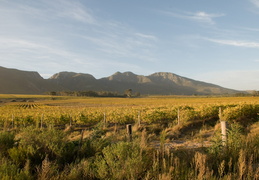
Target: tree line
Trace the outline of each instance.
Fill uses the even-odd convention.
[[[53,91],[45,93],[48,95],[55,96],[68,96],[85,97],[83,96],[90,97],[138,97],[141,95],[138,92],[134,94],[132,94],[132,89],[126,89],[123,94],[117,93],[119,92],[102,91],[69,91]]]

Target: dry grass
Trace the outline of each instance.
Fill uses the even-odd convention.
[[[250,133],[253,135],[259,134],[259,122],[255,123],[254,124],[250,126]]]

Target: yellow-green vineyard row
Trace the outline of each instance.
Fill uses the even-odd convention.
[[[257,98],[243,99],[245,98],[150,98],[128,99],[104,98],[88,98],[84,99],[71,99],[59,101],[44,101],[29,103],[10,103],[0,107],[0,126],[25,126],[42,122],[47,125],[59,125],[71,123],[81,125],[96,123],[104,120],[109,123],[130,123],[140,121],[143,123],[177,123],[178,117],[182,123],[183,122],[202,120],[214,119],[218,118],[219,109],[221,106],[222,112],[222,119],[229,121],[238,121],[242,123],[247,123],[258,120],[259,106]]]

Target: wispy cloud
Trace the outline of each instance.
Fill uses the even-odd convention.
[[[241,29],[252,32],[259,32],[259,28],[252,28],[246,27],[242,27]]]
[[[224,45],[236,46],[237,47],[253,48],[259,48],[259,44],[258,42],[244,41],[230,40],[216,39],[204,38],[204,39],[209,41],[212,42]]]
[[[152,50],[155,46],[153,41],[157,40],[156,36],[134,30],[127,26],[127,24],[113,20],[98,18],[98,15],[93,13],[91,9],[88,8],[78,0],[71,1],[67,0],[61,0],[51,1],[39,0],[39,2],[34,2],[30,4],[26,3],[14,3],[6,0],[5,6],[0,7],[0,20],[3,20],[4,24],[9,24],[0,30],[0,34],[7,34],[1,37],[0,41],[4,46],[0,46],[6,55],[0,58],[1,59],[16,55],[19,60],[19,54],[23,53],[23,57],[30,59],[44,58],[49,61],[53,59],[60,59],[70,61],[74,59],[91,59],[94,57],[101,59],[114,59],[123,57],[147,61],[154,61]],[[4,19],[6,16],[9,18]]]
[[[158,38],[156,36],[147,34],[139,33],[135,33],[136,36],[147,39],[152,40],[157,40]]]
[[[177,12],[164,11],[163,13],[164,13],[171,16],[183,19],[194,21],[202,23],[211,24],[215,24],[214,18],[216,18],[221,17],[226,15],[222,13],[220,13],[212,14],[204,12],[205,11],[193,12],[181,12],[177,13]]]
[[[146,40],[147,36],[144,40],[134,36],[134,33],[127,32],[123,32],[125,33],[120,35],[114,34],[110,36],[95,37],[85,36],[80,36],[94,45],[95,45],[98,50],[99,51],[104,53],[114,58],[130,58],[145,61],[155,61],[155,60],[152,56],[153,53],[149,50],[155,47],[148,41],[150,37]]]
[[[259,0],[250,0],[250,2],[256,6],[258,9],[259,7]]]
[[[88,23],[91,24],[95,24],[96,20],[91,10],[84,6],[80,1],[76,0],[72,1],[64,0],[57,0],[53,1],[43,0],[39,0],[39,1],[24,3],[19,3],[11,1],[6,1],[4,5],[6,5],[4,7],[0,7],[1,11],[6,11],[14,17],[18,19],[20,19],[27,16],[27,18],[47,21],[54,20],[61,20],[62,18],[68,20],[74,20],[78,22]]]
[[[88,9],[79,2],[77,1],[71,1],[61,0],[63,1],[58,1],[60,5],[59,6],[57,10],[56,8],[57,15],[61,17],[68,18],[85,23],[93,24],[97,23],[96,19],[95,18],[92,14],[90,9]],[[56,3],[55,1],[54,3]]]

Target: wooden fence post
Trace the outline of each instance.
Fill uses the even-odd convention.
[[[103,113],[104,117],[103,115],[103,128],[106,128],[107,126],[106,117],[106,113]]]
[[[138,114],[138,127],[142,126],[141,125],[141,111],[139,111]]]
[[[180,125],[180,108],[178,108],[177,115],[178,125]]]
[[[132,142],[132,125],[131,124],[127,124],[126,126],[127,134],[130,142],[131,140]]]
[[[81,135],[79,143],[79,147],[81,148],[83,139],[84,137],[84,130],[81,130]]]
[[[221,126],[222,140],[222,145],[225,146],[226,146],[227,138],[227,122],[225,121],[221,121]]]
[[[81,130],[81,135],[79,143],[79,147],[77,153],[77,157],[79,157],[80,151],[82,146],[84,135],[84,130],[85,129]]]
[[[72,116],[70,114],[70,126],[72,126]]]
[[[43,124],[44,114],[42,114],[41,118],[41,122],[40,129],[44,128],[43,127]]]
[[[220,106],[219,111],[219,116],[221,125],[221,129],[222,143],[223,146],[226,146],[227,138],[227,122],[226,121],[222,119],[222,110]]]
[[[12,113],[12,129],[14,129],[14,115]]]
[[[114,128],[114,133],[118,132],[117,131],[117,123],[115,123]]]

